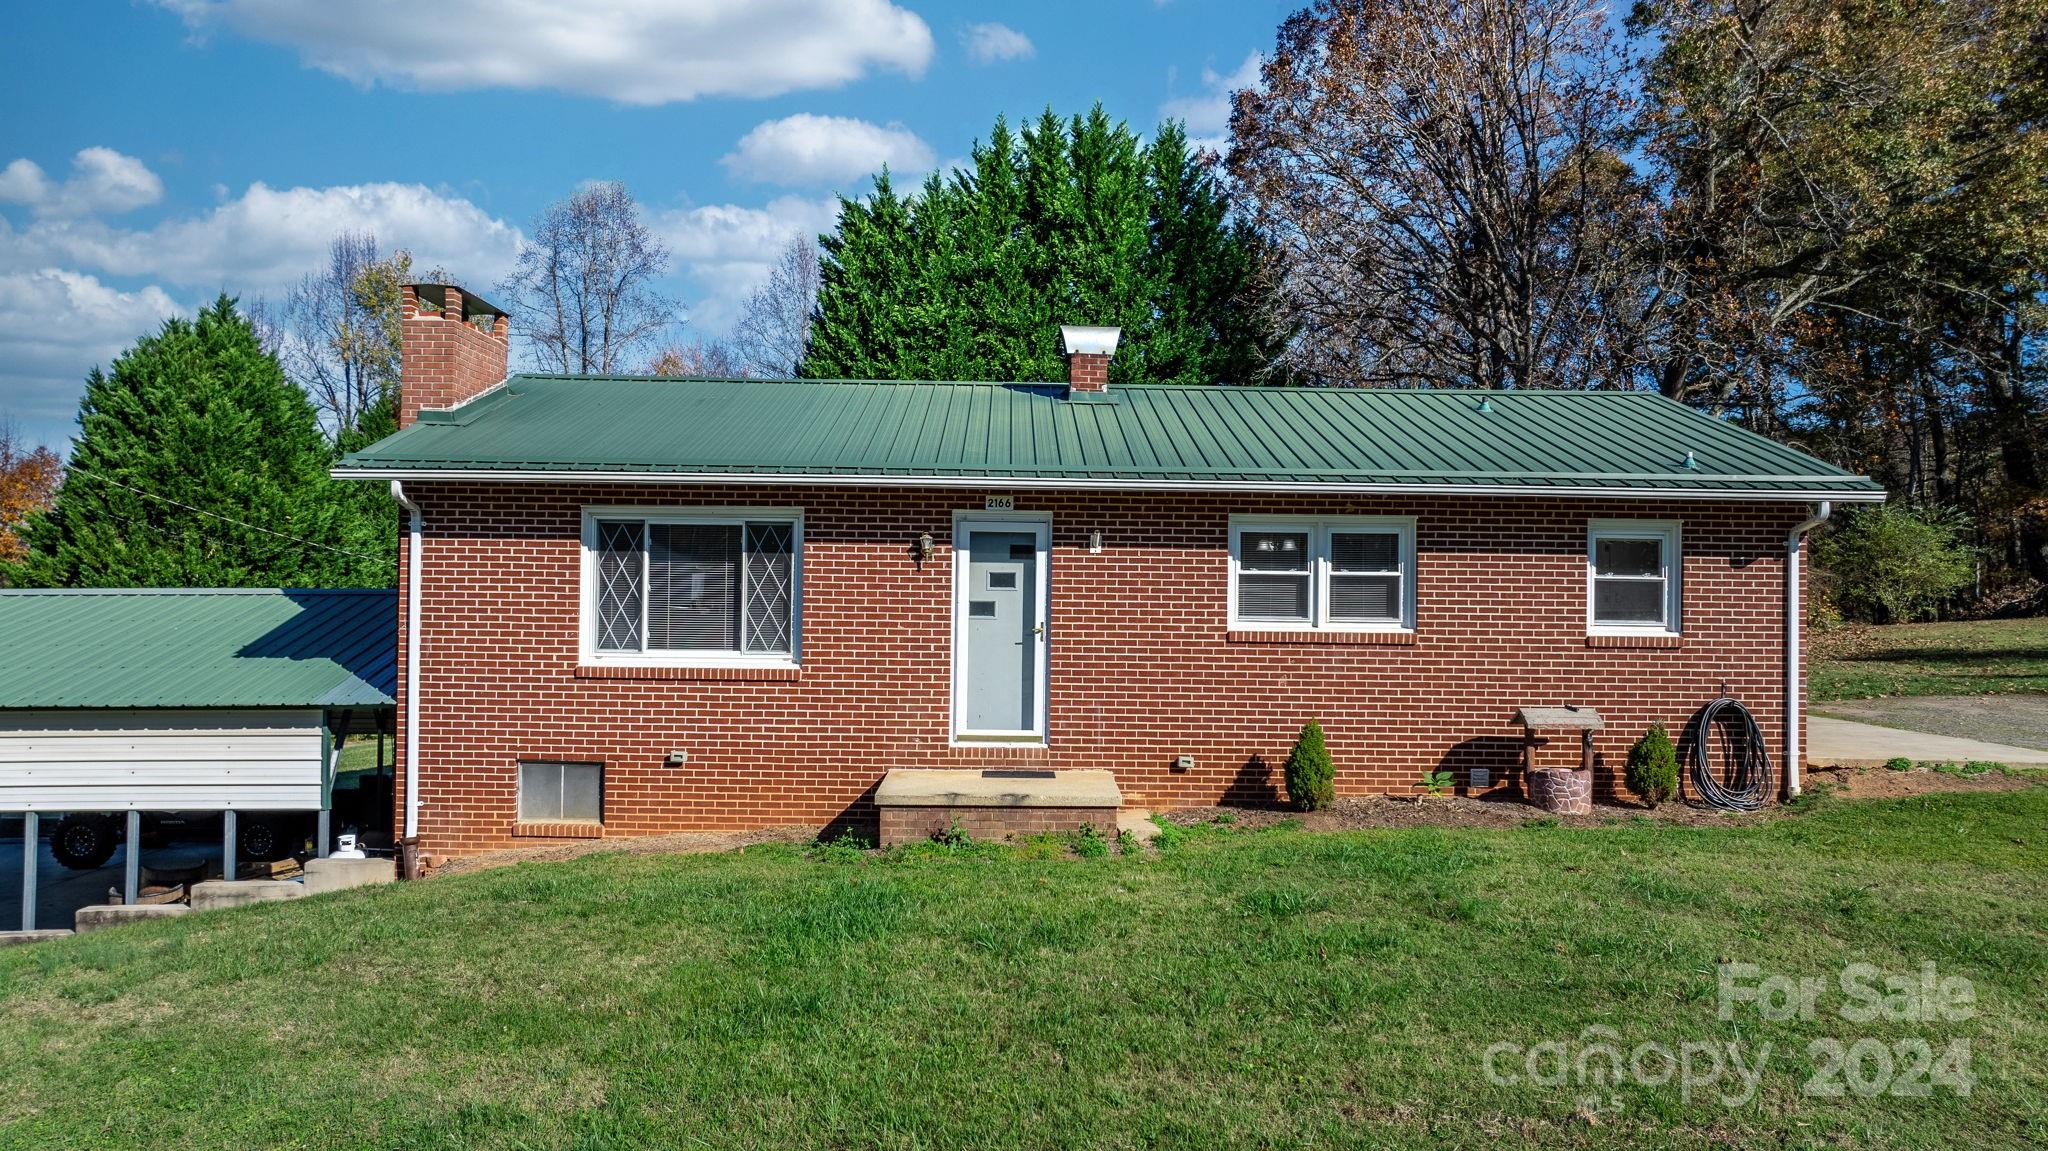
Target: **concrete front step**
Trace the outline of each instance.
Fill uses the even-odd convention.
[[[396,882],[396,863],[390,858],[374,858],[362,859],[329,858],[308,860],[304,865],[306,894],[313,895],[363,886]]]
[[[305,884],[281,880],[209,880],[193,885],[191,892],[191,910],[202,911],[250,905],[254,903],[298,898],[308,894]]]
[[[1024,769],[901,769],[889,772],[876,791],[882,846],[924,841],[956,827],[975,839],[1001,839],[1013,836],[1073,832],[1086,825],[1113,836],[1122,799],[1111,772],[1104,770],[1057,771]]]
[[[37,929],[25,931],[18,930],[0,931],[0,947],[25,945],[73,935],[73,929]]]
[[[81,907],[74,914],[74,928],[77,933],[84,933],[141,921],[180,916],[188,913],[190,908],[183,904],[108,904]]]

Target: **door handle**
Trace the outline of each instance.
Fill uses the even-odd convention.
[[[1033,634],[1043,639],[1046,634],[1046,626],[1043,622],[1034,627]]]

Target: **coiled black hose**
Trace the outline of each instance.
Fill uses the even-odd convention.
[[[1696,719],[1691,777],[1696,793],[1708,805],[1725,810],[1756,811],[1762,807],[1772,794],[1773,772],[1769,754],[1758,725],[1749,711],[1733,698],[1723,697],[1706,706]],[[1713,765],[1713,750],[1718,746],[1727,770],[1718,776]]]

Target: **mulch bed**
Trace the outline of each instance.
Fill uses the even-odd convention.
[[[1598,828],[1639,818],[1692,826],[1735,826],[1797,815],[1795,810],[1773,805],[1757,813],[1725,812],[1676,801],[1653,808],[1611,797],[1595,803],[1592,815],[1552,817],[1515,797],[1479,798],[1460,796],[1373,796],[1341,798],[1326,810],[1304,813],[1275,808],[1212,806],[1182,808],[1161,813],[1168,822],[1188,826],[1224,821],[1251,830],[1287,822],[1317,832],[1416,827],[1475,828],[1513,828],[1537,819],[1555,818],[1561,826]],[[692,854],[731,851],[763,843],[808,844],[816,840],[815,828],[780,827],[744,832],[702,832],[553,843],[508,849],[454,859],[432,869],[433,876],[452,875],[527,862],[563,861],[597,853]],[[1892,798],[1938,792],[2002,791],[2034,786],[2040,779],[1994,773],[1965,778],[1928,770],[1832,769],[1809,770],[1806,785],[1843,798]]]
[[[1626,800],[1596,800],[1592,814],[1584,816],[1551,816],[1516,797],[1480,798],[1461,796],[1372,796],[1340,798],[1329,808],[1307,813],[1275,808],[1212,806],[1182,808],[1161,813],[1170,822],[1188,827],[1223,820],[1244,828],[1263,828],[1289,821],[1309,831],[1341,831],[1405,827],[1512,828],[1536,819],[1555,818],[1561,826],[1596,827],[1642,818],[1691,826],[1735,826],[1796,815],[1798,810],[1774,805],[1755,813],[1730,812],[1674,801],[1651,808]],[[1882,769],[1809,769],[1805,787],[1843,798],[1893,798],[1940,792],[1970,792],[2011,790],[2036,785],[2037,779],[1994,773],[1965,778],[1930,770],[1895,772]]]

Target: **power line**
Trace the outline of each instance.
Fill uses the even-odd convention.
[[[304,545],[356,558],[384,562],[390,557],[356,552],[232,518],[134,487],[73,464],[66,467],[66,474],[82,474],[138,495],[200,515]]]

